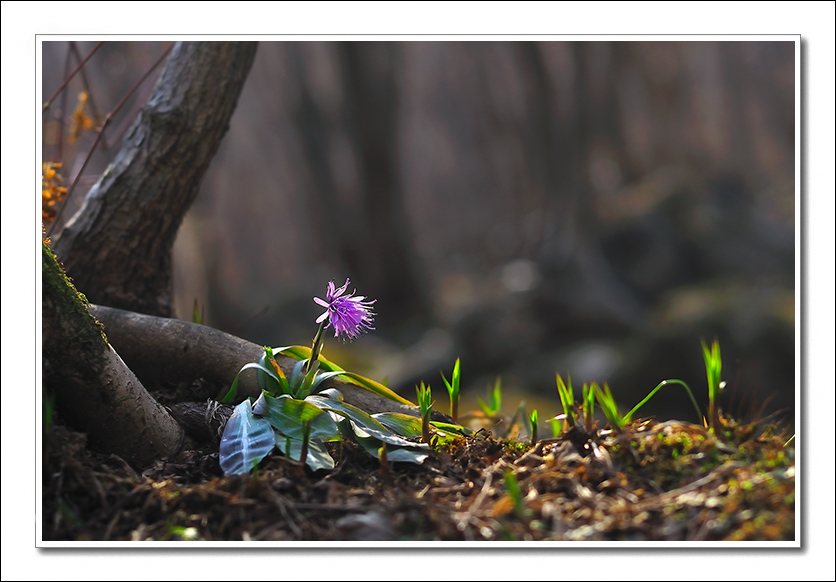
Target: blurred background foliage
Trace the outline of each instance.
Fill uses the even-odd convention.
[[[434,41],[382,42],[262,42],[225,139],[181,228],[175,248],[175,290],[178,316],[189,320],[197,298],[207,324],[265,345],[310,344],[320,310],[312,301],[332,279],[376,300],[376,331],[347,346],[327,341],[323,355],[348,368],[381,380],[411,400],[420,379],[433,385],[438,408],[447,407],[439,371],[449,375],[456,357],[461,357],[463,408],[501,376],[505,406],[513,411],[522,396],[545,417],[558,413],[555,372],[582,382],[608,382],[625,411],[665,378],[686,380],[704,406],[707,396],[700,340],[719,339],[724,360],[725,408],[742,415],[767,401],[767,412],[783,409],[793,418],[795,388],[795,45],[791,42],[603,42]],[[89,84],[91,117],[112,108],[169,44],[154,42],[111,42],[91,58],[56,113],[70,118],[85,83]],[[93,137],[83,132],[75,144],[62,143],[54,122],[44,122],[44,161],[61,161],[68,181],[74,180]],[[50,97],[65,77],[71,49],[85,55],[94,43],[44,43],[43,100]],[[651,400],[641,414],[696,421],[688,398],[674,389]],[[108,162],[109,149],[100,147],[59,222],[67,221]],[[113,145],[151,89],[156,73],[114,122],[107,139]]]

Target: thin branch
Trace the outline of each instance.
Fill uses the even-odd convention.
[[[80,71],[83,86],[88,96],[91,109],[93,113],[94,120],[98,123],[101,118],[100,112],[96,106],[92,90],[84,69]],[[82,59],[75,42],[71,40],[70,44],[70,48],[77,60]],[[106,139],[102,146],[106,150],[110,149]]]
[[[112,131],[111,139],[107,141],[107,147],[112,148],[116,146],[122,139],[124,135],[131,126],[134,119],[150,96],[154,90],[154,86],[151,85],[144,88],[136,101],[123,118],[119,125],[114,127]]]
[[[159,65],[169,53],[173,45],[173,42],[165,50],[157,60],[129,90],[122,99],[111,112],[107,114],[103,123],[99,129],[95,139],[83,163],[81,168],[70,186],[62,204],[48,230],[47,236],[51,236],[52,232],[60,217],[64,209],[67,205],[97,146],[104,136],[104,132],[114,116],[122,108],[129,98],[148,77]]]
[[[62,92],[61,97],[61,113],[58,117],[58,146],[57,159],[54,161],[63,161],[63,146],[64,124],[64,118],[66,113],[67,99],[67,92]],[[64,72],[65,78],[69,79],[70,58],[71,54],[69,50],[68,50],[66,55]]]
[[[70,81],[82,68],[93,55],[104,43],[101,40],[67,77],[47,102],[43,104],[42,113],[46,113],[54,99],[61,93]]]

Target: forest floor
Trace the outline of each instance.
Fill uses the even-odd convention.
[[[484,430],[435,449],[422,465],[404,463],[383,464],[352,442],[328,444],[338,464],[332,472],[315,472],[275,453],[267,457],[252,475],[225,476],[219,466],[217,446],[185,451],[175,461],[161,461],[139,474],[116,455],[105,455],[87,449],[85,436],[55,422],[43,438],[42,537],[49,541],[305,541],[309,542],[390,541],[791,541],[796,539],[795,448],[786,431],[770,425],[736,422],[726,417],[716,434],[701,426],[677,421],[636,421],[616,432],[597,428],[587,433],[574,427],[558,438],[531,443],[499,438]]]

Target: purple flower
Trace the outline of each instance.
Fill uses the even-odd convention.
[[[352,341],[365,331],[374,329],[371,325],[374,314],[371,309],[372,304],[377,300],[365,301],[363,296],[355,296],[351,293],[344,295],[349,283],[349,278],[342,287],[336,289],[333,281],[328,283],[327,292],[325,301],[315,296],[313,300],[327,310],[317,318],[316,322],[321,323],[328,317],[330,325],[334,327],[335,337],[342,337]]]

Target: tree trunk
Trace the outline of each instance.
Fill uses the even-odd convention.
[[[55,239],[54,248],[77,285],[91,301],[156,315],[173,316],[171,253],[176,234],[183,217],[196,196],[200,182],[225,133],[255,55],[257,42],[177,42],[152,95],[125,136],[109,167],[88,194],[82,207]]]
[[[91,315],[84,302],[44,241],[42,247],[43,311],[43,387],[55,396],[58,414],[74,428],[86,433],[91,447],[118,455],[136,467],[145,467],[155,459],[174,455],[183,443],[184,432],[164,408],[151,397],[137,378],[108,343],[100,325]]]

